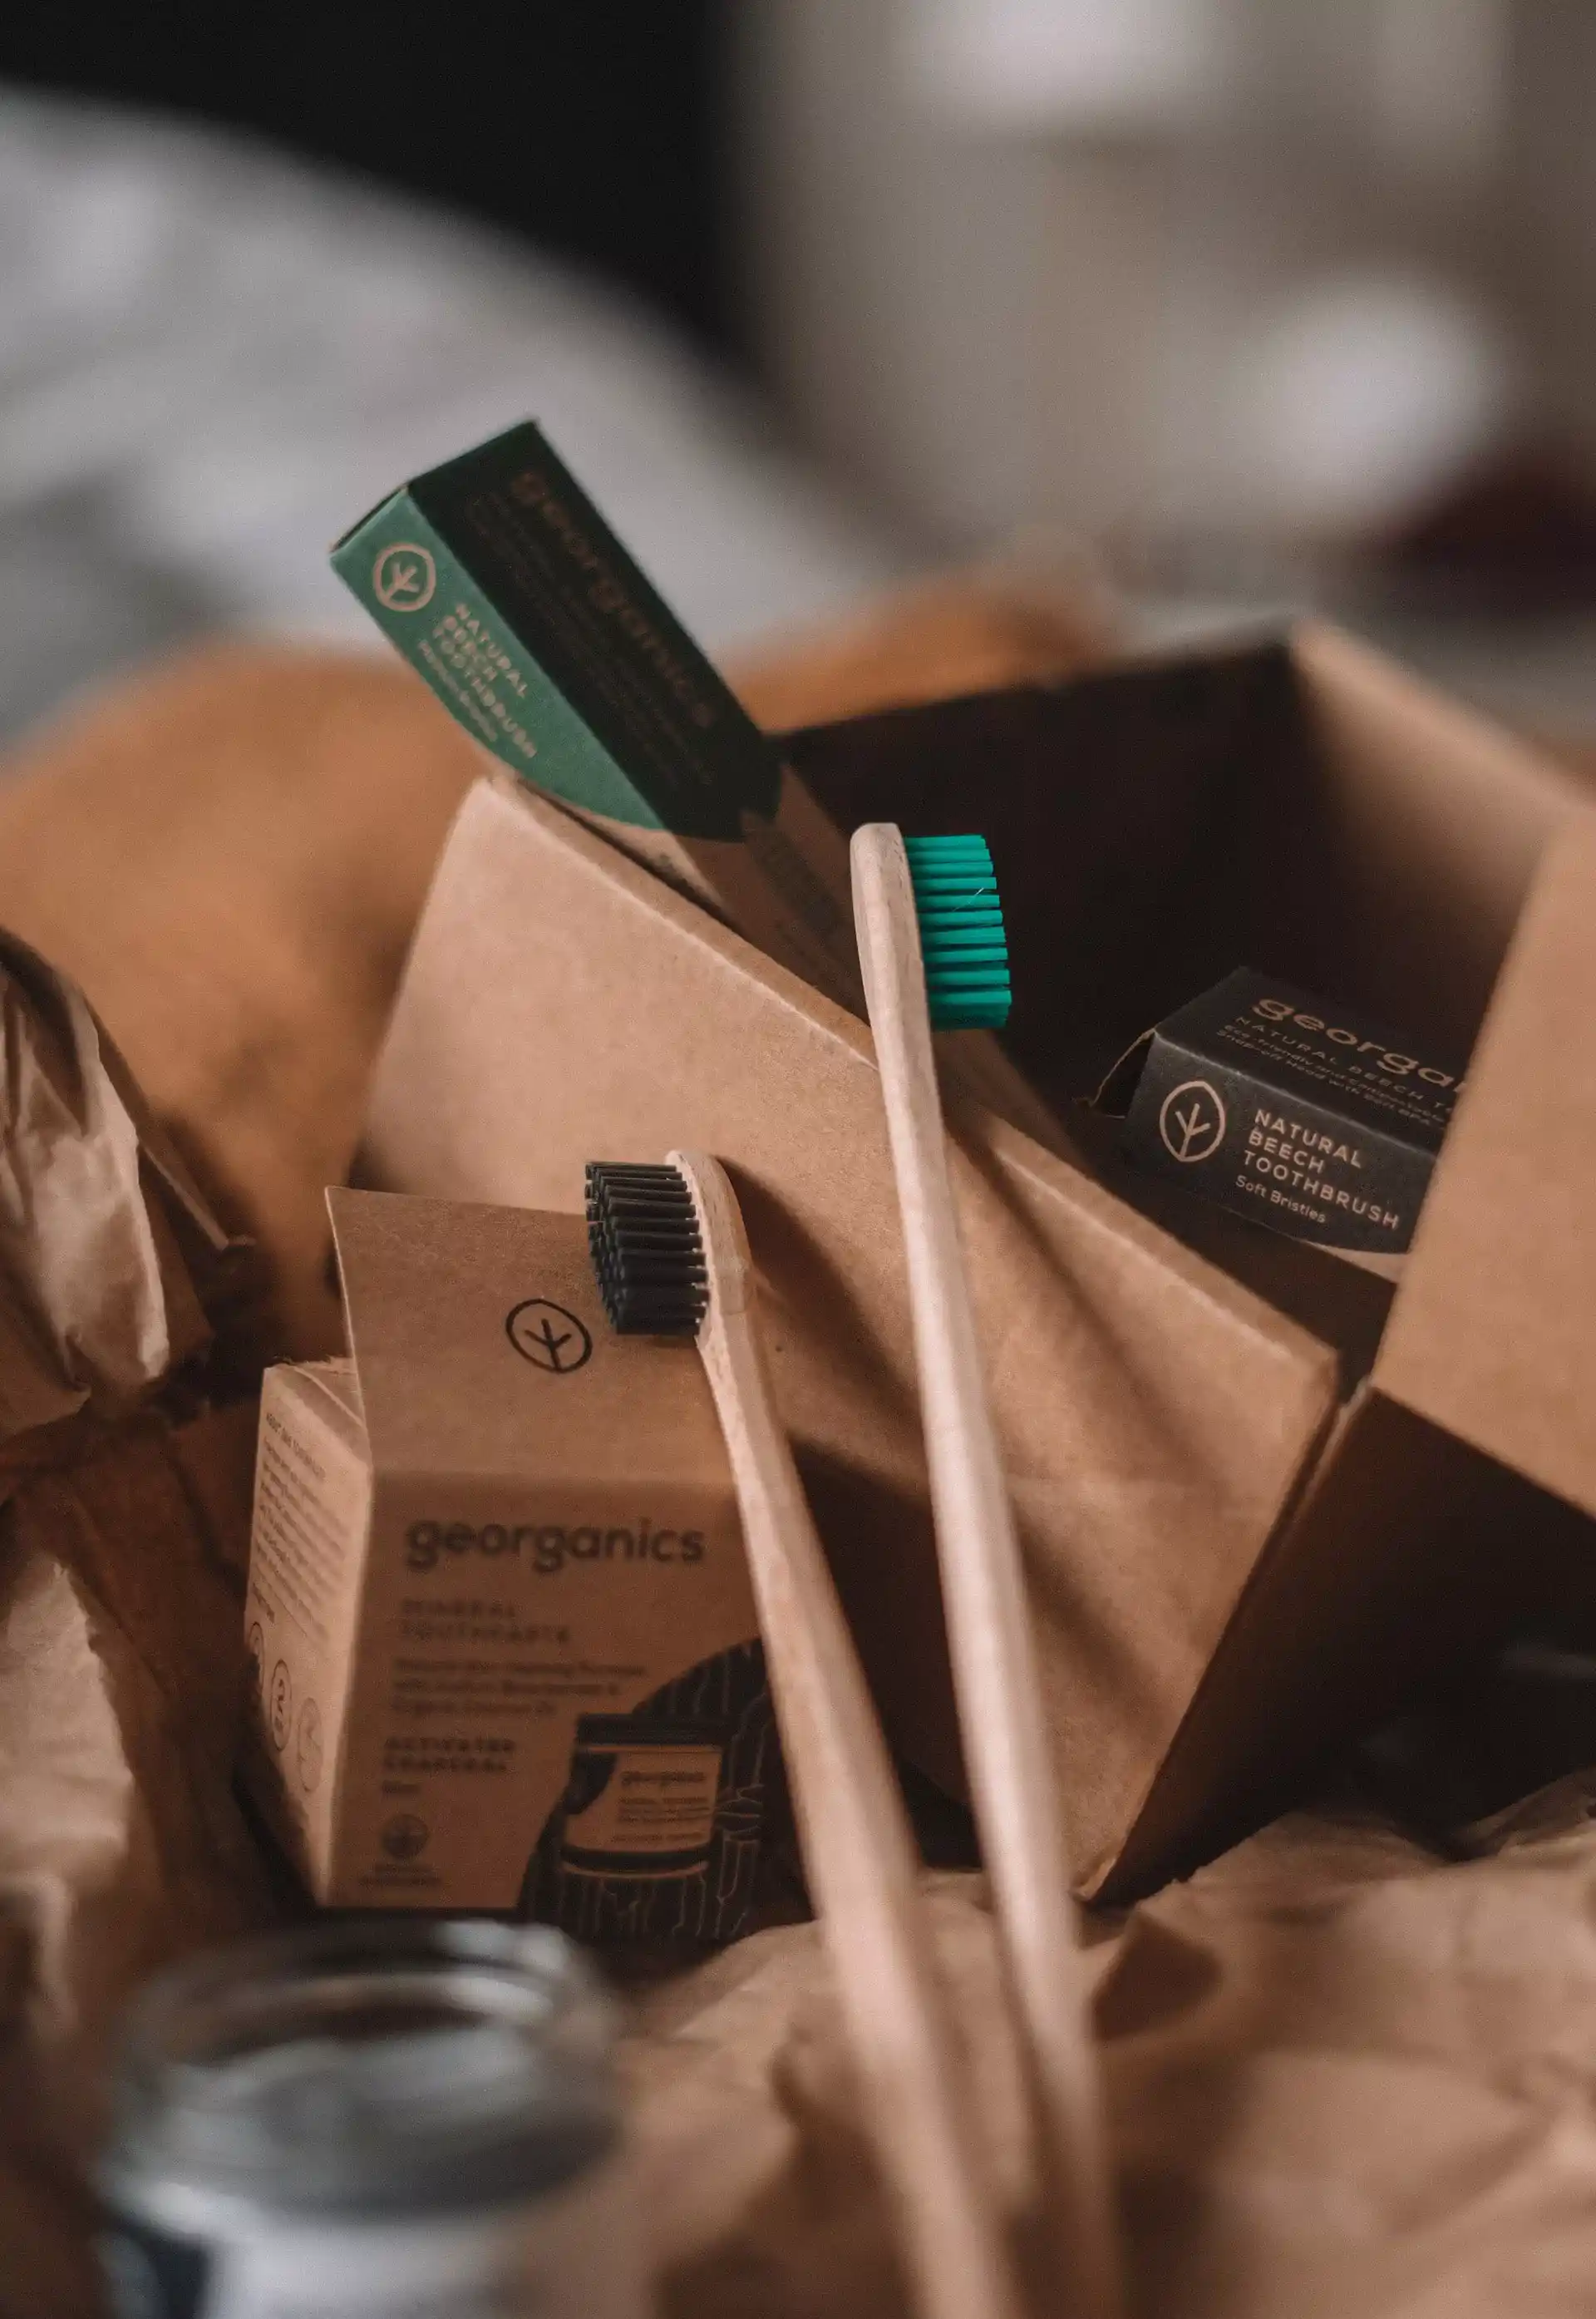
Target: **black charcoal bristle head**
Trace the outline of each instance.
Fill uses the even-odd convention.
[[[586,1207],[591,1254],[603,1303],[617,1333],[696,1335],[708,1302],[708,1278],[694,1201],[686,1178],[675,1166],[589,1162],[586,1170]]]

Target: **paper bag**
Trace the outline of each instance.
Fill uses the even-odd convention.
[[[68,2159],[93,2126],[92,2071],[111,2019],[139,1980],[177,1951],[259,1921],[274,1906],[266,1875],[230,1791],[230,1765],[246,1674],[239,1626],[255,1415],[252,1400],[185,1417],[203,1391],[201,1359],[239,1279],[239,1250],[206,1210],[82,996],[25,946],[0,934],[0,1027],[7,1100],[0,1123],[0,1492],[8,1501],[0,1518],[0,2049],[5,2056],[0,2149],[0,2307],[64,2314],[94,2308],[79,2190]]]
[[[1582,2319],[1596,2260],[1596,2065],[1588,2032],[1596,1990],[1589,1896],[1596,1872],[1596,1775],[1585,1773],[1459,1835],[1465,1858],[1438,1856],[1351,1800],[1280,1821],[1193,1878],[1142,1904],[1089,1951],[1123,2218],[1132,2309],[1149,2319]],[[842,2028],[815,1927],[762,1935],[646,2003],[627,2051],[646,2210],[661,2274],[663,2319],[908,2319],[858,2116]],[[1028,2157],[981,1881],[939,1879],[930,1902],[941,1960],[971,2053],[983,2134],[1006,2206],[1016,2206]],[[1032,2307],[1056,2307],[1044,2281]]]
[[[38,1429],[86,1414],[101,1420],[121,1416],[205,1346],[212,1333],[200,1295],[215,1288],[238,1249],[211,1214],[154,1121],[119,1055],[81,993],[26,945],[0,930],[0,1024],[7,1103],[0,1132],[0,1454]]]

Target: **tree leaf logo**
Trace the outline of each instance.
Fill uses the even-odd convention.
[[[373,587],[379,602],[390,611],[408,613],[419,611],[432,600],[437,584],[435,561],[428,549],[415,543],[397,542],[385,546],[379,554],[373,567]]]
[[[1195,1164],[1211,1157],[1223,1140],[1228,1123],[1225,1105],[1216,1088],[1204,1080],[1191,1080],[1176,1087],[1165,1098],[1159,1114],[1159,1137],[1173,1159],[1183,1164]]]
[[[546,1298],[532,1298],[520,1303],[509,1313],[505,1325],[510,1343],[522,1357],[537,1367],[561,1376],[582,1367],[592,1355],[593,1346],[591,1332],[575,1314]]]

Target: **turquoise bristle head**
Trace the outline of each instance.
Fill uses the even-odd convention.
[[[986,839],[974,835],[905,837],[904,843],[915,900],[932,1024],[935,1029],[999,1028],[1007,1021],[1012,997],[1006,938],[995,872]]]

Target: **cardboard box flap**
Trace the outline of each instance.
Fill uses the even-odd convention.
[[[1324,881],[1338,925],[1325,968],[1300,977],[1312,990],[1366,1009],[1459,1056],[1471,1049],[1543,850],[1583,799],[1577,781],[1520,738],[1426,685],[1373,648],[1327,626],[1308,622],[1294,632],[1294,651],[1307,719],[1325,781],[1333,786],[1333,812],[1303,868]],[[1290,949],[1278,956],[1254,955],[1250,962],[1290,975]],[[1308,884],[1296,907],[1313,902]]]
[[[1526,1564],[1502,1544],[1541,1534],[1549,1507],[1528,1484],[1367,1386],[1356,1394],[1339,1421],[1336,1439],[1289,1520],[1267,1547],[1206,1672],[1141,1819],[1100,1897],[1123,1901],[1171,1874],[1186,1872],[1300,1797],[1305,1777],[1323,1772],[1349,1733],[1384,1719],[1415,1689],[1468,1656],[1516,1604]]]
[[[1596,816],[1578,814],[1547,851],[1490,1007],[1377,1363],[1375,1377],[1384,1393],[1590,1512],[1596,1512],[1596,1224],[1592,1210],[1592,1153],[1596,1151],[1596,1041],[1591,1033],[1591,994],[1596,988]]]
[[[579,1229],[554,1252],[546,1218],[507,1209],[437,1201],[403,1201],[381,1193],[333,1189],[329,1196],[355,1367],[373,1463],[383,1474],[506,1475],[525,1466],[528,1429],[538,1432],[537,1469],[550,1482],[633,1471],[655,1482],[720,1480],[725,1451],[692,1346],[626,1340],[623,1377]]]

